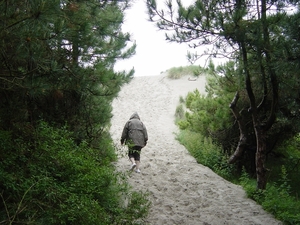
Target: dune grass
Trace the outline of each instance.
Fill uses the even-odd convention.
[[[189,65],[191,66],[179,67],[173,67],[168,70],[167,71],[167,77],[171,79],[179,79],[184,76],[190,76],[197,77],[202,75],[205,71],[205,69],[199,66],[195,65]]]

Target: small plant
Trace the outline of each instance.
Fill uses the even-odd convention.
[[[205,69],[199,66],[191,65],[190,66],[182,67],[174,67],[168,70],[167,73],[168,78],[173,79],[179,79],[184,76],[193,76],[197,77],[202,74],[204,73]]]
[[[182,104],[181,104],[177,106],[175,113],[175,118],[178,120],[180,120],[184,118],[184,114],[185,114],[184,108]]]
[[[252,199],[257,200],[255,199],[259,200],[260,199],[256,197],[260,195],[257,192],[256,185],[256,181],[255,179],[251,179],[249,175],[246,171],[244,167],[241,174],[241,175],[239,179],[239,184],[242,185],[242,186],[246,192],[247,196]]]
[[[179,104],[184,104],[185,102],[185,100],[183,96],[180,96],[179,102],[181,103]]]
[[[228,179],[232,177],[233,166],[228,165],[226,157],[224,157],[219,146],[212,142],[212,138],[207,138],[203,136],[198,133],[192,132],[188,130],[181,130],[177,137],[177,138],[188,150],[197,161],[197,162],[210,168],[215,172],[226,179]]]
[[[266,190],[264,201],[262,203],[263,208],[268,211],[275,215],[275,217],[282,221],[283,221],[287,224],[291,224],[292,225],[300,223],[300,204],[299,200],[292,196],[291,195],[291,189],[289,184],[290,180],[288,179],[288,175],[285,166],[282,166],[281,174],[281,178],[278,183],[274,183],[268,186]]]

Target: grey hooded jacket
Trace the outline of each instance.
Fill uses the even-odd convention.
[[[126,145],[127,144],[131,143],[135,146],[138,146],[143,147],[147,144],[148,138],[147,130],[145,126],[140,119],[139,115],[136,112],[132,114],[130,118],[126,123],[123,130],[121,138],[121,143],[123,144],[125,140]]]

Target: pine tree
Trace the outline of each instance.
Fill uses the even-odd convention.
[[[131,79],[134,71],[116,73],[113,69],[116,60],[129,57],[135,53],[135,46],[124,51],[129,39],[129,34],[123,34],[120,29],[123,22],[123,11],[129,7],[127,1],[52,1],[19,1],[2,1],[0,6],[1,12],[1,72],[0,76],[2,84],[0,90],[2,96],[0,100],[1,110],[1,127],[6,130],[17,129],[27,124],[34,127],[35,123],[42,119],[61,126],[66,124],[74,131],[77,140],[87,139],[91,141],[98,137],[109,123],[111,115],[111,101],[116,96],[122,85]]]
[[[294,67],[282,53],[291,52],[291,39],[286,39],[284,30],[288,27],[285,23],[290,16],[286,14],[293,2],[273,2],[259,1],[255,2],[239,1],[230,2],[218,1],[195,1],[190,7],[184,7],[181,1],[177,1],[177,14],[171,0],[167,2],[167,13],[163,10],[158,10],[155,0],[147,0],[150,19],[157,22],[159,28],[166,31],[167,39],[171,41],[180,43],[184,42],[189,43],[190,47],[195,48],[202,46],[209,46],[208,50],[200,54],[191,54],[191,61],[196,60],[203,56],[207,55],[212,58],[220,56],[235,60],[236,74],[242,77],[234,79],[244,81],[243,86],[237,87],[235,96],[230,105],[233,114],[239,126],[240,137],[235,151],[228,162],[235,163],[246,151],[251,149],[252,140],[255,139],[256,156],[255,160],[256,166],[257,189],[265,189],[267,180],[265,164],[267,153],[273,149],[275,144],[271,147],[267,143],[272,143],[271,139],[273,130],[279,129],[278,133],[288,128],[287,124],[282,123],[280,129],[277,125],[279,116],[284,110],[291,113],[290,109],[286,108],[284,102],[295,103],[298,94],[292,99],[288,98],[292,94],[281,94],[286,91],[284,78],[288,68]],[[247,95],[246,103],[242,102],[243,108],[238,108],[237,104],[242,93]],[[245,127],[249,118],[254,133],[250,129]],[[248,114],[245,118],[240,111]],[[293,88],[298,87],[298,83],[294,83]],[[229,73],[221,74],[227,78]],[[295,132],[290,130],[290,135]],[[296,79],[293,74],[292,80]]]

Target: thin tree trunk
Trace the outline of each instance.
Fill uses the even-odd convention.
[[[256,164],[257,184],[257,189],[262,189],[263,191],[266,187],[267,181],[265,165],[266,155],[266,131],[263,129],[258,125],[255,126],[256,140],[257,145],[256,158]]]
[[[239,141],[235,151],[231,156],[228,161],[231,164],[235,163],[242,155],[245,149],[247,141],[247,135],[246,128],[245,124],[241,115],[236,108],[236,105],[239,98],[239,94],[237,91],[233,100],[229,106],[230,107],[232,112],[235,117],[239,127],[240,135]]]

